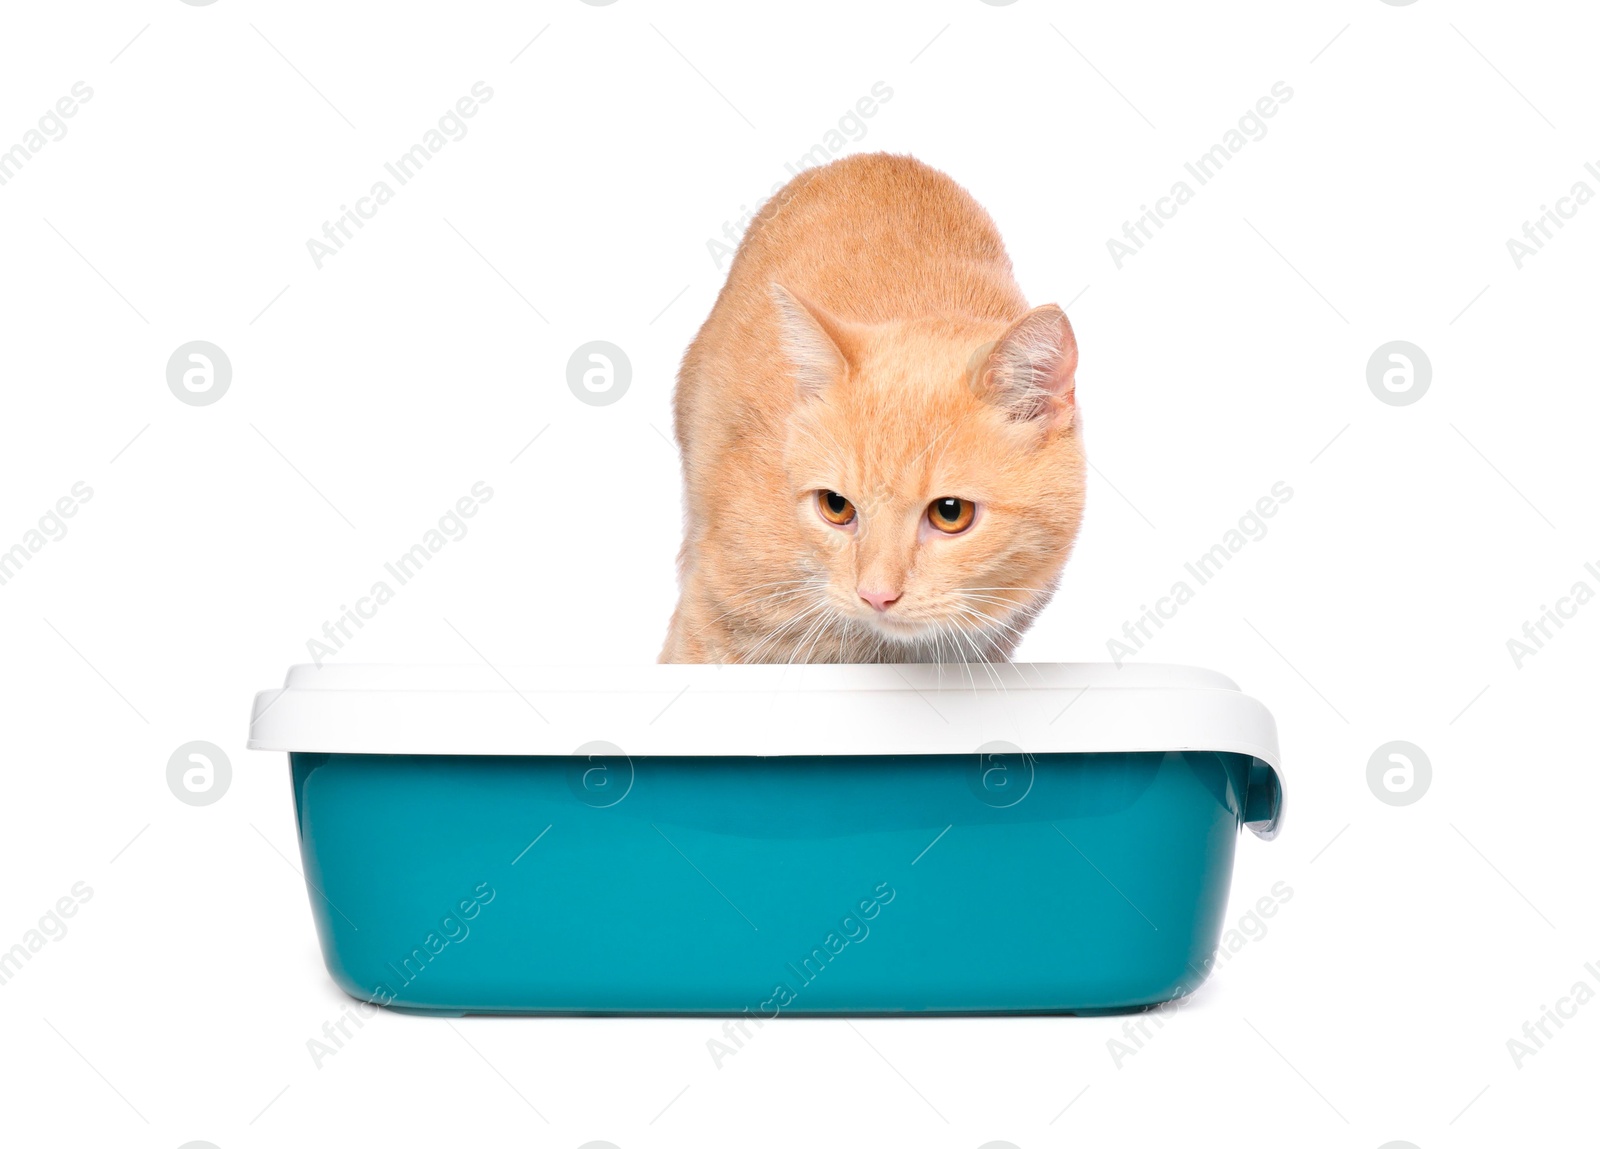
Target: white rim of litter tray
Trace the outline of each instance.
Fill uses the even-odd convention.
[[[1199,668],[1159,664],[1011,664],[920,665],[650,665],[623,667],[300,665],[291,668],[282,689],[259,692],[254,701],[248,749],[353,754],[515,756],[759,756],[932,755],[986,752],[1069,753],[1212,751],[1245,754],[1271,767],[1278,780],[1279,801],[1268,819],[1246,823],[1257,836],[1271,839],[1280,828],[1286,786],[1271,712],[1221,674]]]
[[[589,747],[603,742],[627,755],[770,756],[938,754],[977,752],[999,742],[1031,754],[1203,750],[1248,754],[1282,774],[1275,722],[1266,708],[1221,674],[1197,668],[1159,664],[731,665],[656,665],[624,667],[301,665],[290,668],[284,687],[256,695],[247,745],[250,749],[331,753],[556,756],[615,751]]]

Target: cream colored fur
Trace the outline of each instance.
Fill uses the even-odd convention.
[[[1053,592],[1082,520],[1085,468],[1074,394],[1077,348],[1069,321],[1055,305],[1028,309],[995,226],[980,206],[951,179],[910,157],[855,156],[803,173],[769,202],[749,228],[712,312],[682,361],[676,397],[676,430],[685,469],[685,535],[679,561],[681,594],[660,659],[667,662],[964,661],[1004,659]],[[928,504],[940,498],[970,499],[979,509],[970,530],[946,536],[928,525]],[[850,530],[829,525],[817,510],[817,491],[836,491],[854,504],[858,515]],[[864,588],[899,596],[879,611],[860,596]]]

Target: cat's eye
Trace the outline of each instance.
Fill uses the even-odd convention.
[[[976,509],[974,503],[968,500],[952,497],[944,497],[936,500],[929,505],[927,512],[927,519],[934,528],[946,534],[960,534],[972,524]]]
[[[831,490],[819,490],[817,494],[817,504],[819,512],[826,521],[836,526],[847,526],[856,519],[856,510],[853,504],[843,496]]]

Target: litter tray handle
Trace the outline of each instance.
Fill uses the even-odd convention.
[[[1246,828],[1265,841],[1276,837],[1281,827],[1284,804],[1284,793],[1281,778],[1275,768],[1259,759],[1252,759],[1249,769],[1242,820]]]

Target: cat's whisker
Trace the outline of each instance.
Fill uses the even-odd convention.
[[[814,577],[800,580],[785,580],[763,585],[770,586],[789,586],[793,589],[773,591],[757,600],[730,607],[695,629],[696,633],[702,633],[711,626],[739,613],[754,613],[758,608],[788,601],[825,588],[827,584],[826,578]],[[750,591],[731,594],[730,599]]]
[[[941,679],[942,685],[943,660],[943,639],[948,629],[947,625],[942,622],[935,622],[936,651],[938,651]],[[955,657],[954,661],[961,665],[962,671],[971,679],[970,667],[965,666],[965,658]],[[960,651],[953,632],[950,633],[952,655],[959,655]]]
[[[975,696],[978,692],[975,677],[971,669],[971,662],[976,661],[983,663],[986,674],[992,675],[988,668],[987,662],[980,657],[975,659],[968,659],[963,656],[962,664],[969,681],[969,687]],[[959,626],[952,621],[947,624],[952,635],[953,645],[956,645],[958,650],[960,641],[966,641],[970,648],[972,645],[969,637],[965,635]],[[978,653],[974,647],[974,654]]]
[[[786,619],[758,638],[755,643],[742,652],[741,660],[745,663],[758,663],[763,650],[771,643],[776,642],[785,634],[810,616],[815,609],[814,605]]]
[[[793,635],[809,625],[820,608],[815,608],[797,616],[788,623],[776,630],[752,650],[750,661],[775,662],[782,661],[783,650],[793,647]]]
[[[943,605],[951,609],[959,610],[985,618],[992,618],[1000,622],[1008,617],[1022,605],[1009,600],[988,598],[963,594],[950,595]],[[1002,608],[990,615],[989,610],[997,607]]]
[[[742,661],[751,662],[763,661],[762,656],[766,649],[776,644],[787,634],[804,623],[825,606],[824,602],[819,601],[813,603],[800,612],[790,617],[769,632],[744,653]]]
[[[998,586],[994,587],[972,586],[958,586],[951,589],[950,593],[961,593],[972,592],[998,594],[1007,593],[1021,593],[1030,597],[1035,596],[1039,593],[1037,588],[1025,586]]]
[[[990,680],[1004,693],[1004,684],[999,679],[990,664],[990,660],[984,657],[972,635],[965,630],[952,623],[952,629],[956,635],[965,641],[974,654],[974,661],[981,663]],[[976,694],[975,680],[972,685]],[[971,674],[969,669],[969,679]]]
[[[1027,610],[1029,604],[1010,599],[959,591],[952,594],[956,605],[969,605],[974,602],[981,603],[990,606],[997,606],[1005,609],[1005,615],[995,616],[997,622]]]
[[[1023,635],[1022,629],[1006,617],[988,614],[969,605],[960,602],[953,604],[954,608],[966,616],[977,620],[985,630],[991,628],[1004,632],[1019,641]]]
[[[792,664],[798,659],[802,663],[810,662],[810,654],[816,643],[825,632],[828,624],[833,620],[834,612],[829,609],[823,611],[817,620],[806,632],[795,645],[795,651],[791,655],[788,663]],[[806,643],[810,637],[810,645],[806,646],[803,658],[800,654],[800,646]]]
[[[1024,604],[1008,599],[969,595],[952,596],[954,603],[959,604],[981,603],[987,606],[995,606],[1007,608],[1007,613],[1024,608]]]
[[[726,597],[728,602],[738,602],[762,591],[769,592],[752,603],[742,604],[747,607],[758,605],[769,595],[803,592],[808,589],[825,587],[828,581],[826,576],[814,575],[803,579],[781,580],[757,585],[733,592]],[[775,591],[768,588],[780,588]]]
[[[759,608],[783,603],[810,593],[811,588],[804,588],[787,592],[776,592],[752,603],[730,608],[718,614],[705,625],[710,625],[727,619],[737,614],[748,614]]]
[[[1020,640],[1022,632],[1012,624],[985,616],[979,615],[974,617],[976,621],[975,631],[983,636],[986,642],[997,649],[1004,638],[1014,642]],[[1001,657],[994,661],[1009,661],[1009,658]]]
[[[987,645],[994,646],[993,633],[1001,630],[1020,638],[1020,633],[1006,620],[993,618],[968,605],[958,602],[954,607],[964,616],[975,620],[977,625],[970,629],[983,637]],[[997,661],[991,658],[985,658],[979,650],[976,641],[971,634],[963,632],[981,662]],[[1004,683],[997,679],[996,684],[1004,690]]]

